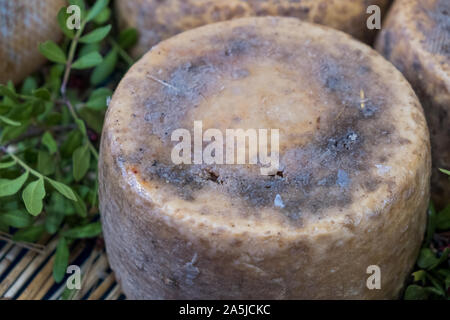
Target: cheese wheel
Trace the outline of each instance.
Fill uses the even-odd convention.
[[[65,5],[65,0],[59,0],[33,1],[23,0],[0,0],[0,83],[5,83],[10,80],[17,83],[36,70],[46,61],[45,57],[39,52],[38,47],[39,43],[49,40],[57,41],[61,37],[61,32],[57,20],[57,14],[61,7]]]
[[[372,42],[377,30],[369,30],[366,26],[366,20],[369,16],[366,12],[369,5],[378,5],[383,13],[389,4],[389,0],[304,0],[300,1],[282,0],[169,0],[162,1],[158,0],[129,0],[127,1],[116,1],[117,12],[119,24],[122,28],[134,27],[138,29],[140,34],[139,42],[132,53],[136,56],[140,56],[160,41],[183,31],[210,23],[251,16],[290,16],[299,18],[306,21],[326,25],[349,33],[361,40],[368,42]]]
[[[450,181],[447,176],[440,172],[439,168],[450,169],[450,16],[450,0],[397,0],[376,43],[376,48],[400,70],[409,81],[418,95],[422,103],[430,129],[433,159],[432,190],[432,198],[439,207],[443,207],[449,204],[450,198]]]
[[[128,299],[368,299],[397,297],[417,256],[425,226],[431,162],[428,130],[421,105],[409,84],[397,70],[373,49],[336,30],[304,22],[294,18],[261,17],[239,19],[207,25],[178,35],[157,45],[130,69],[117,88],[109,107],[102,136],[99,172],[99,192],[104,234],[109,261]],[[279,166],[264,176],[265,161],[249,162],[255,154],[249,142],[242,148],[252,155],[243,163],[237,165],[236,153],[231,156],[234,143],[220,143],[219,132],[225,137],[229,130],[257,130],[264,149],[264,131],[268,150],[276,152],[278,130]],[[366,285],[370,270],[381,269],[381,289],[370,290]],[[204,147],[203,154],[196,149],[179,151],[178,129],[185,129],[187,145]],[[216,149],[208,151],[218,159],[215,163],[208,160],[207,135],[215,132]],[[219,156],[222,144],[222,159],[230,153],[230,160],[221,165]],[[191,156],[180,164],[174,155]]]

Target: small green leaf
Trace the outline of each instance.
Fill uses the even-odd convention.
[[[445,293],[442,288],[436,287],[425,287],[424,290],[429,293],[434,294],[436,295],[445,297]]]
[[[425,289],[429,292],[435,294],[439,296],[445,296],[445,292],[439,280],[434,277],[429,273],[427,273],[427,277],[430,281],[432,283],[433,287],[426,287]]]
[[[445,174],[450,175],[450,171],[448,170],[443,169],[439,169],[441,172]]]
[[[80,227],[76,227],[66,231],[62,234],[66,237],[75,239],[82,238],[91,238],[96,237],[101,234],[102,230],[100,221],[83,226]]]
[[[414,282],[418,282],[421,281],[423,285],[424,283],[425,285],[426,277],[426,271],[422,270],[418,270],[420,271],[417,271],[412,274],[414,278]]]
[[[39,225],[37,226],[32,226],[27,228],[21,229],[14,234],[12,239],[13,241],[34,242],[41,238],[45,230],[43,225]]]
[[[109,20],[109,19],[111,15],[111,10],[109,7],[105,7],[94,20],[95,23],[98,24],[102,24]]]
[[[19,101],[17,95],[14,90],[13,90],[7,86],[0,84],[0,96],[3,96],[11,100],[13,104],[17,104]]]
[[[0,197],[10,196],[17,193],[19,191],[26,181],[28,179],[29,173],[27,170],[26,172],[19,177],[15,179],[11,180],[5,179],[0,179]]]
[[[22,193],[22,197],[26,208],[29,213],[35,216],[42,212],[43,206],[43,200],[45,196],[45,191],[44,182],[43,178],[39,178],[39,179],[33,182],[29,183]]]
[[[79,42],[84,43],[93,43],[102,41],[108,34],[112,27],[110,24],[103,27],[98,28],[80,38]]]
[[[41,99],[47,101],[49,101],[51,99],[51,95],[49,91],[47,89],[43,88],[40,88],[32,91],[33,94],[36,98]]]
[[[61,150],[62,156],[66,158],[68,157],[72,157],[72,155],[76,148],[80,146],[82,142],[83,137],[82,133],[78,130],[72,130],[65,139],[61,146]]]
[[[50,132],[46,131],[42,137],[42,139],[41,141],[43,145],[45,145],[50,153],[51,154],[52,154],[56,153],[57,149],[57,144]]]
[[[48,152],[40,150],[38,153],[38,163],[37,165],[38,171],[44,175],[52,175],[55,171],[55,165],[52,158]]]
[[[51,111],[47,113],[43,121],[44,121],[44,124],[48,126],[56,126],[60,124],[63,120],[63,116],[62,113],[58,112]],[[45,143],[44,145],[48,148],[49,146],[48,147]],[[55,141],[55,145],[56,147],[56,143]],[[57,151],[55,150],[54,150],[55,152]]]
[[[105,110],[96,110],[91,108],[85,107],[84,107],[79,110],[79,114],[81,118],[85,121],[88,126],[97,133],[100,134],[102,130],[105,112]]]
[[[423,248],[425,249],[421,249],[419,259],[418,257],[417,264],[420,268],[427,269],[431,268],[433,266],[439,261],[431,250],[427,248]]]
[[[118,42],[119,46],[125,50],[129,49],[130,48],[136,44],[138,39],[138,31],[134,28],[130,28],[126,29],[121,32],[120,33],[118,37]]]
[[[21,88],[21,93],[24,95],[31,95],[33,91],[34,90],[38,88],[37,82],[35,78],[31,76],[28,76],[24,81]]]
[[[0,114],[4,115],[11,111],[12,107],[12,106],[6,104],[0,103]]]
[[[450,253],[450,248],[446,248],[442,253],[440,257],[434,264],[430,266],[430,269],[433,269],[437,267],[445,261],[447,261],[448,258]]]
[[[19,126],[8,126],[0,131],[1,131],[0,143],[4,143],[5,141],[9,141],[18,137],[27,131],[28,128],[30,124],[30,119],[25,121]]]
[[[58,65],[54,65],[50,67],[50,71],[48,76],[46,80],[46,83],[51,90],[54,91],[58,91],[61,85],[62,80],[61,80],[64,70],[65,66],[60,64]]]
[[[86,127],[84,121],[80,119],[76,119],[75,122],[77,125],[80,131],[83,135],[86,135],[87,131],[86,132]]]
[[[113,49],[106,56],[102,63],[97,66],[94,70],[91,76],[90,80],[93,85],[97,85],[101,83],[109,77],[113,72],[117,64],[118,56],[117,51]]]
[[[75,194],[72,189],[68,186],[60,182],[47,178],[47,181],[61,194],[67,198],[71,200],[76,202],[77,200],[77,198]]]
[[[56,283],[60,283],[63,279],[66,273],[69,261],[69,250],[67,242],[65,238],[61,238],[58,243],[57,249],[56,250],[53,268],[53,276],[55,280]]]
[[[9,168],[15,165],[16,163],[16,161],[14,160],[7,162],[0,162],[0,169],[4,169]]]
[[[86,144],[82,146],[78,148],[77,148],[73,154],[72,161],[73,159],[73,174],[75,181],[79,181],[84,177],[87,172],[89,168],[90,162],[90,156],[91,156],[89,148],[87,144]]]
[[[39,51],[49,60],[53,62],[58,63],[65,64],[67,59],[65,54],[63,51],[55,42],[51,41],[47,41],[45,42],[40,44],[39,47]]]
[[[416,285],[410,285],[406,290],[404,298],[406,300],[423,300],[427,298],[428,296],[428,294],[424,288],[420,286]]]
[[[8,119],[9,118],[13,120],[26,120],[32,117],[34,101],[30,100],[22,104],[16,104],[13,109],[12,109],[8,115]]]
[[[60,9],[58,13],[58,22],[59,26],[63,32],[69,39],[73,39],[74,35],[74,30],[70,30],[67,26],[67,22],[70,16],[68,12],[67,14],[67,9],[68,8],[64,7]]]
[[[46,108],[45,107],[45,101],[38,99],[31,102],[32,104],[31,115],[33,116],[37,116],[45,112]]]
[[[75,193],[77,201],[72,203],[75,210],[78,215],[84,218],[85,217],[87,217],[87,209],[85,201],[77,194],[79,193]]]
[[[21,125],[21,123],[17,121],[15,121],[0,115],[0,121],[8,125],[17,127]]]
[[[111,97],[112,96],[112,92],[110,89],[106,88],[100,88],[94,91],[93,91],[89,98],[89,99],[86,104],[87,107],[97,110],[101,110],[106,108],[107,106],[107,99]]]
[[[87,55],[81,57],[76,61],[73,63],[72,68],[75,69],[84,69],[91,68],[100,64],[103,60],[102,56],[97,52],[92,52],[88,54],[85,54]]]
[[[58,230],[63,221],[65,216],[65,212],[67,211],[66,202],[65,198],[61,194],[57,192],[53,192],[50,199],[50,204],[46,208],[47,215],[45,221],[45,225],[46,231],[50,234],[55,234]]]
[[[21,210],[15,210],[2,214],[0,214],[0,222],[2,222],[10,226],[17,228],[22,228],[27,227],[31,224],[33,220],[31,216],[27,213]]]
[[[86,17],[86,22],[88,22],[93,19],[97,17],[106,6],[108,6],[109,0],[97,0],[93,6],[89,11]]]

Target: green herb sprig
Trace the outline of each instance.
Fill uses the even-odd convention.
[[[58,237],[58,242],[54,261],[53,274],[56,283],[64,279],[69,261],[71,244],[77,239],[95,238],[102,233],[98,213],[97,173],[98,145],[107,104],[118,81],[134,61],[125,51],[137,42],[137,30],[128,29],[116,34],[111,21],[111,10],[108,0],[93,1],[90,8],[84,0],[69,0],[69,4],[79,5],[81,12],[81,24],[78,30],[69,30],[66,23],[69,16],[64,7],[59,11],[58,21],[65,38],[60,42],[47,41],[39,45],[39,51],[51,62],[38,73],[25,79],[19,89],[12,82],[0,86],[0,239],[22,243],[31,249],[45,234]]]
[[[449,291],[450,285],[450,267],[449,263],[450,251],[450,217],[450,205],[437,213],[432,202],[428,210],[428,220],[425,240],[416,263],[416,269],[412,274],[412,283],[406,289],[404,297],[407,300],[440,299],[450,299]]]

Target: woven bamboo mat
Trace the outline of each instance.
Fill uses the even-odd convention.
[[[37,300],[59,300],[66,287],[66,278],[59,284],[54,283],[52,272],[53,263],[57,239],[47,238],[42,240],[37,245],[15,244],[7,240],[0,240],[0,299]],[[71,249],[70,265],[78,265],[81,270],[81,289],[71,299],[94,300],[116,300],[125,298],[115,280],[114,275],[109,267],[104,249],[97,240],[75,242]],[[8,238],[3,234],[2,239]]]

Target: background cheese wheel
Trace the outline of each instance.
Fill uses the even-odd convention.
[[[31,1],[27,0],[0,0],[0,83],[5,83],[11,79],[14,83],[19,82],[31,73],[37,70],[47,59],[38,52],[38,43],[50,40],[56,41],[60,38],[61,32],[57,20],[57,14],[61,7],[65,5],[65,0],[59,0]]]
[[[394,5],[387,19],[376,45],[377,49],[401,71],[409,81],[418,95],[424,108],[431,134],[432,151],[433,155],[432,196],[438,206],[442,207],[449,204],[450,198],[450,181],[447,176],[439,172],[439,168],[450,169],[450,15],[450,0],[397,0]]]
[[[339,31],[289,18],[267,17],[239,19],[207,25],[178,35],[157,45],[132,67],[119,85],[109,106],[102,137],[99,176],[100,205],[108,259],[126,295],[134,299],[236,299],[364,299],[397,297],[417,256],[425,226],[431,164],[428,130],[421,106],[411,87],[401,74],[377,52]],[[192,132],[195,120],[203,122],[203,131],[214,128],[225,134],[226,129],[280,129],[280,170],[269,177],[261,175],[259,165],[173,164],[170,153],[178,142],[170,141],[174,129],[184,128]],[[367,267],[375,265],[381,269],[381,290],[370,290],[366,287]]]
[[[139,42],[133,52],[135,56],[140,56],[160,41],[183,31],[210,23],[248,16],[263,16],[272,15],[296,17],[306,21],[326,25],[349,33],[361,40],[369,42],[374,38],[377,30],[369,30],[366,26],[366,20],[369,15],[365,14],[368,6],[373,4],[380,6],[384,13],[390,0],[304,0],[300,1],[280,0],[169,0],[162,1],[157,0],[130,0],[126,1],[116,1],[117,13],[121,28],[134,27],[140,31]]]

